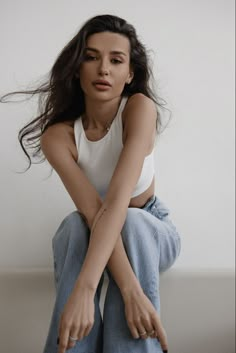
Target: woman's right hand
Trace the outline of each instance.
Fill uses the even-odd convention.
[[[125,307],[125,312],[127,323],[131,332],[132,336],[136,339],[140,338],[145,339],[149,338],[149,337],[158,339],[162,348],[163,352],[167,352],[168,348],[167,338],[166,333],[163,327],[159,316],[155,308],[149,299],[142,290],[136,290],[126,293],[122,293],[124,301]]]

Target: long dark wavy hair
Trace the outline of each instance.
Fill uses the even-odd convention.
[[[5,100],[5,98],[15,94],[28,94],[32,96],[39,94],[38,107],[39,116],[32,120],[19,131],[18,138],[22,148],[28,159],[29,163],[28,170],[32,163],[36,163],[43,162],[45,159],[42,153],[40,143],[40,138],[44,131],[50,126],[60,122],[68,121],[73,122],[84,113],[85,109],[84,93],[81,88],[80,81],[78,75],[80,66],[84,59],[86,43],[89,36],[93,34],[107,31],[117,33],[123,35],[129,39],[130,45],[130,63],[134,76],[131,83],[125,85],[122,96],[130,96],[136,93],[142,93],[153,100],[157,106],[157,133],[161,133],[161,117],[159,107],[164,108],[165,100],[158,98],[151,86],[151,80],[153,77],[146,48],[139,40],[134,27],[123,19],[113,15],[98,15],[86,21],[79,31],[60,52],[54,64],[49,73],[49,78],[37,88],[33,90],[28,90],[11,92],[6,94],[0,98],[0,102],[10,102]]]

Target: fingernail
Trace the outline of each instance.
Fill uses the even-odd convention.
[[[57,344],[58,346],[60,339],[59,341],[59,336],[57,339]]]

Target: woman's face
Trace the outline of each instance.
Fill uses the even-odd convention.
[[[86,45],[84,56],[84,60],[81,65],[79,75],[81,87],[86,97],[98,100],[104,100],[102,101],[113,99],[120,96],[126,83],[130,83],[132,79],[133,75],[130,65],[130,44],[128,38],[119,34],[111,32],[101,32],[89,36]]]

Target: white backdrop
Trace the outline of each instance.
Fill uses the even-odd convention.
[[[28,87],[49,71],[60,51],[77,31],[83,22],[93,15],[109,13],[124,17],[135,26],[140,37],[149,49],[153,49],[154,69],[158,84],[160,96],[166,100],[172,113],[172,119],[168,127],[159,139],[156,151],[156,193],[171,210],[171,217],[182,236],[182,253],[175,266],[185,268],[234,268],[234,4],[233,0],[166,1],[150,0],[140,3],[135,0],[114,2],[105,0],[80,2],[73,0],[60,0],[43,1],[27,0],[17,1],[9,0],[1,3],[0,26],[1,49],[0,64],[0,96],[7,92]],[[62,219],[75,208],[55,172],[48,178],[51,169],[46,163],[34,166],[28,173],[17,174],[27,166],[26,161],[17,141],[18,130],[28,121],[35,116],[36,106],[33,101],[16,104],[0,104],[0,158],[1,162],[0,185],[0,269],[31,268],[52,268],[51,240]]]

